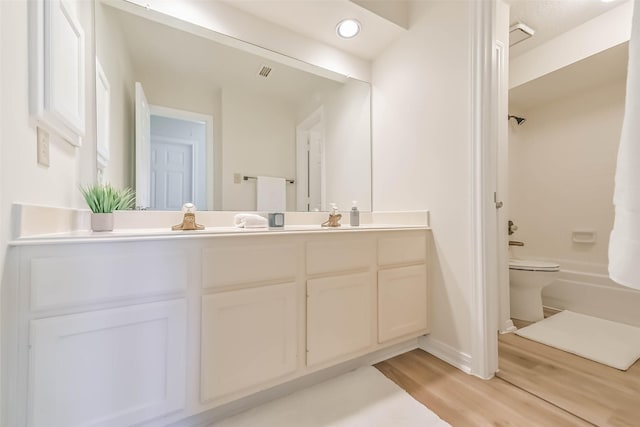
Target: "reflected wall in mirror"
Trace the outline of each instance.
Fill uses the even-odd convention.
[[[309,64],[295,65],[291,58],[283,57],[283,63],[275,61],[273,51],[261,56],[214,41],[201,28],[192,32],[176,28],[189,28],[185,23],[162,15],[159,23],[158,13],[121,1],[96,4],[96,54],[111,85],[111,112],[110,117],[111,161],[104,173],[106,180],[120,186],[135,185],[144,194],[137,204],[142,208],[176,210],[186,201],[195,202],[198,209],[252,211],[257,209],[257,181],[243,177],[271,176],[285,179],[286,211],[326,211],[332,202],[344,210],[349,209],[354,199],[363,211],[371,211],[371,84],[318,69],[318,74],[308,72]],[[139,110],[135,112],[136,82],[148,102],[148,147],[138,133],[144,128]]]

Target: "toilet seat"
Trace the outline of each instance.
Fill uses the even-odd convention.
[[[513,270],[531,271],[550,272],[555,272],[559,271],[559,265],[556,263],[543,261],[531,260],[513,259],[509,259],[509,268]]]

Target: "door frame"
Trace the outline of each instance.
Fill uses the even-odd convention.
[[[471,84],[469,119],[471,152],[470,158],[471,232],[471,311],[470,315],[471,347],[470,374],[487,379],[493,377],[498,368],[498,313],[500,309],[499,263],[497,219],[497,187],[498,161],[496,157],[500,123],[504,123],[499,117],[499,82],[497,76],[499,66],[497,58],[496,21],[496,0],[478,2],[474,1],[469,4],[471,64],[470,70]]]
[[[150,104],[150,115],[195,122],[200,122],[205,124],[205,130],[206,134],[204,151],[205,151],[205,184],[204,192],[206,201],[205,206],[198,206],[196,203],[196,208],[200,210],[213,210],[214,192],[214,135],[213,124],[214,126],[213,116],[164,106]],[[196,153],[194,153],[193,166],[194,177],[193,184],[193,191],[196,196],[200,190],[198,182],[195,178],[199,173],[199,167],[196,158]]]
[[[322,105],[296,126],[296,211],[308,211],[306,202],[307,198],[307,194],[305,190],[308,186],[308,164],[305,168],[306,160],[303,155],[308,151],[308,135],[311,130],[319,126],[322,140],[322,152],[321,156],[322,160],[321,171],[321,192],[320,196],[321,202],[321,211],[326,211],[326,168],[325,159],[326,137],[325,132],[324,109]]]

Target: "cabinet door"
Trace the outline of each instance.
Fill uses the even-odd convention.
[[[296,370],[297,364],[297,334],[296,283],[288,283],[207,295],[202,298],[202,340],[201,367],[202,371],[201,400],[205,402],[230,393],[246,390]]]
[[[34,0],[28,2],[29,8],[30,53],[30,109],[40,125],[54,131],[74,145],[79,146],[85,131],[85,40],[84,31],[77,18],[72,2],[61,0]]]
[[[182,409],[185,404],[186,383],[185,362],[186,343],[185,308],[184,300],[167,301],[37,320],[31,322],[31,360],[29,376],[29,427],[84,427],[129,426]]]
[[[411,334],[425,333],[427,326],[427,282],[425,265],[414,266],[378,271],[378,342],[381,343],[396,338]]]
[[[371,273],[356,274],[309,280],[307,284],[307,365],[310,366],[354,353],[372,346],[375,327],[374,317],[375,307],[373,290],[376,277]]]

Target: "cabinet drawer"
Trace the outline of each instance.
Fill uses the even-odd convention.
[[[310,275],[368,269],[374,264],[375,256],[375,241],[372,239],[355,239],[339,238],[332,236],[331,240],[312,241],[307,243],[306,252],[307,256],[306,263],[307,274]]]
[[[407,263],[418,262],[424,262],[426,259],[426,236],[422,233],[411,233],[411,234],[388,236],[390,237],[381,237],[378,241],[378,264],[382,266],[387,265]]]
[[[234,241],[227,241],[215,247],[203,248],[202,253],[202,287],[207,288],[213,288],[246,283],[271,282],[284,282],[295,281],[298,265],[297,244],[256,242],[256,240],[240,242]]]
[[[189,277],[187,253],[183,251],[167,251],[145,244],[121,244],[112,246],[106,245],[97,250],[80,247],[71,247],[47,252],[57,254],[53,256],[40,256],[36,254],[28,258],[26,266],[31,290],[30,303],[32,310],[63,307],[82,304],[97,303],[124,298],[180,291],[184,291]]]

